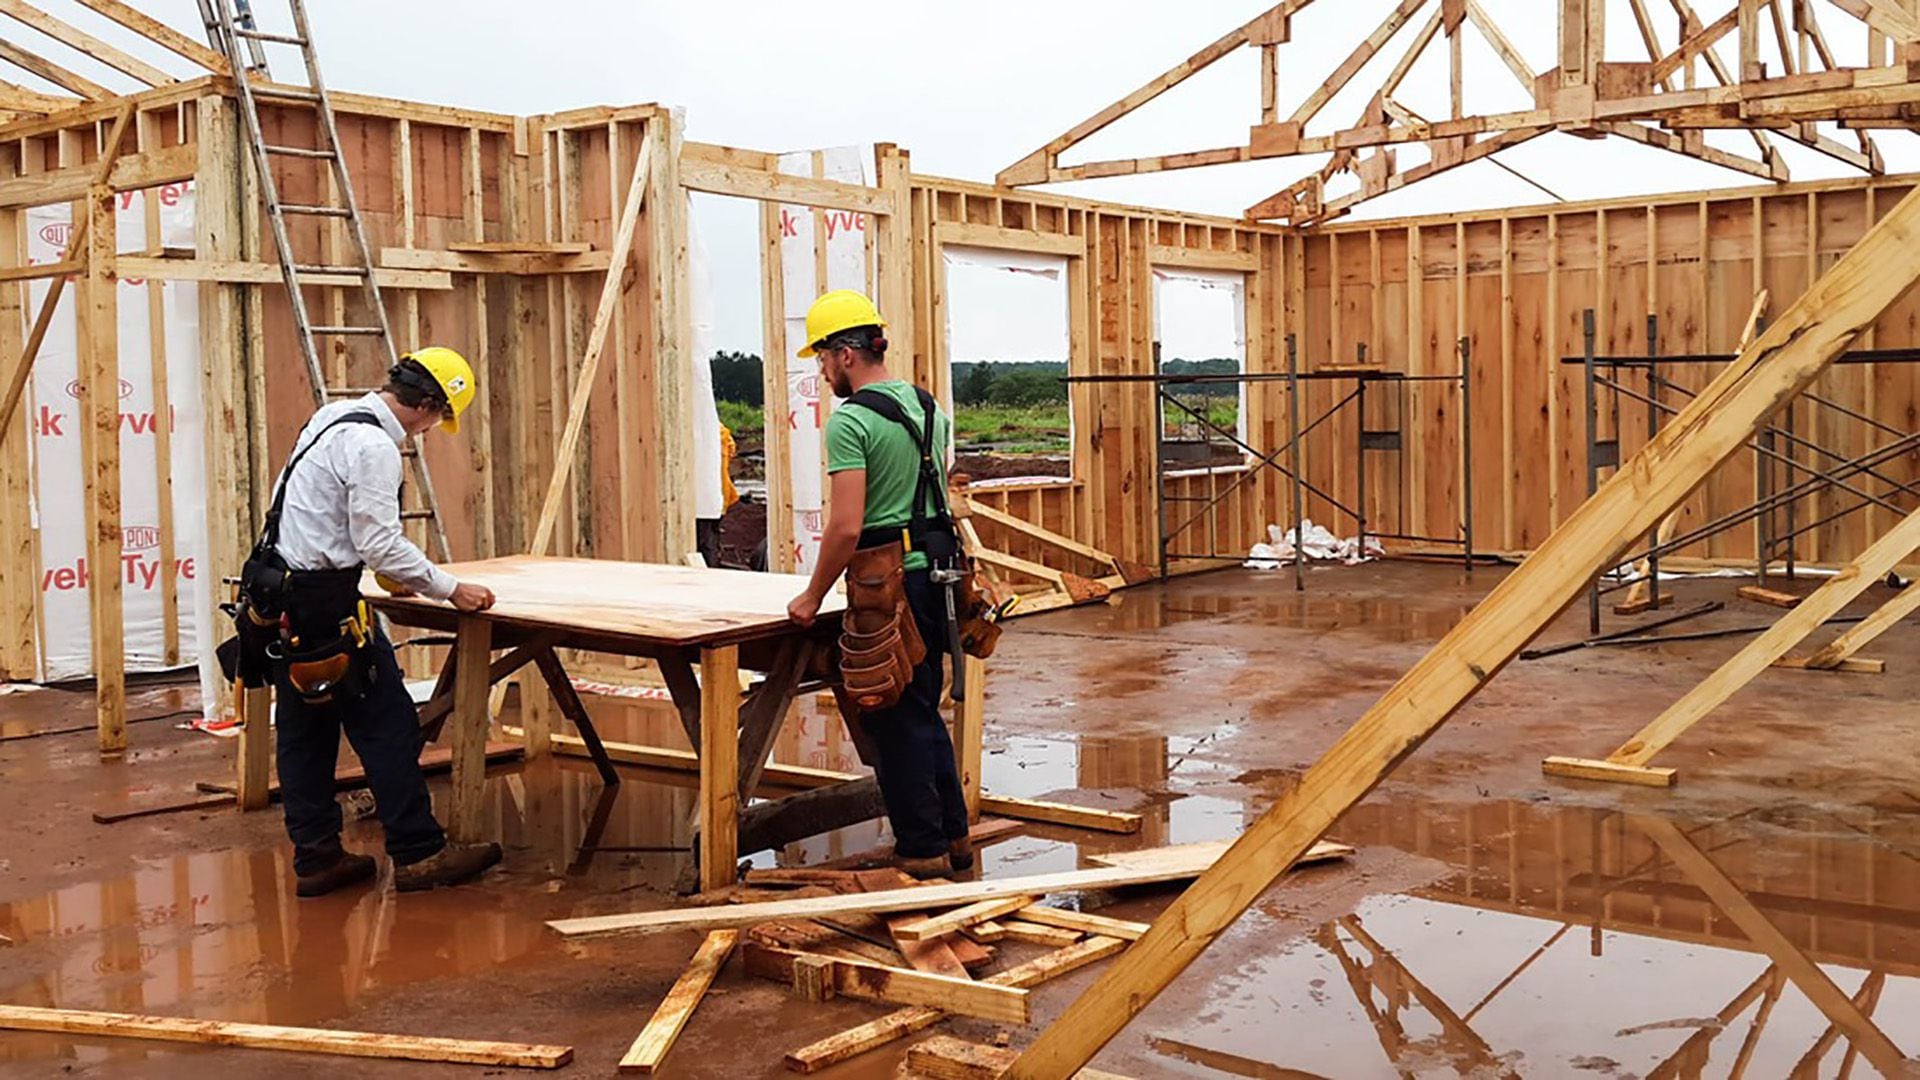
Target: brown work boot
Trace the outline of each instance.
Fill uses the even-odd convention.
[[[950,869],[955,872],[963,872],[971,870],[975,864],[975,855],[970,836],[962,836],[950,841],[946,858]]]
[[[919,880],[942,877],[949,872],[948,856],[944,854],[920,858],[904,856],[896,853],[894,863],[897,869]]]
[[[476,878],[488,868],[500,862],[503,853],[497,843],[473,844],[449,844],[425,860],[395,868],[394,879],[396,891],[420,891],[442,886],[458,885]]]
[[[297,875],[296,895],[302,898],[320,897],[339,889],[371,879],[377,870],[375,859],[365,855],[343,852],[332,863],[318,871]]]

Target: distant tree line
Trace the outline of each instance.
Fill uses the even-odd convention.
[[[1065,362],[955,362],[952,366],[954,399],[957,406],[1036,407],[1066,403],[1068,386],[1059,380],[1067,373]],[[710,359],[715,399],[763,406],[762,360],[758,355],[720,350]],[[1237,361],[1227,358],[1201,360],[1169,360],[1162,365],[1165,375],[1209,374],[1231,374],[1237,371]],[[1230,382],[1182,388],[1180,396],[1237,397],[1237,386]]]
[[[727,351],[717,351],[710,360],[714,394],[717,401],[730,401],[759,407],[764,405],[764,385],[762,379],[762,360],[758,355]]]

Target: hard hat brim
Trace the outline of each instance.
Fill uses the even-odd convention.
[[[450,434],[457,435],[460,430],[460,418],[456,415],[443,418],[438,425],[442,430]]]

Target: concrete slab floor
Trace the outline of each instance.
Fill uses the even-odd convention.
[[[1870,1062],[1738,927],[1757,913],[1814,962],[1902,1049],[1920,1051],[1920,667],[1912,663],[1920,631],[1898,626],[1870,651],[1890,661],[1885,676],[1770,671],[1661,756],[1682,775],[1671,792],[1554,780],[1538,771],[1546,754],[1603,755],[1750,638],[1588,650],[1514,664],[1334,831],[1358,856],[1288,876],[1098,1058],[1099,1066],[1134,1077],[1643,1076],[1671,1062],[1721,1075],[1741,1059],[1749,1076],[1870,1074]],[[90,810],[177,795],[229,771],[230,744],[157,719],[134,725],[126,761],[101,764],[85,731],[0,742],[0,935],[0,1002],[574,1045],[573,1073],[607,1075],[698,944],[694,934],[563,945],[541,925],[546,918],[664,906],[685,863],[691,780],[634,772],[609,800],[585,763],[553,758],[499,771],[489,783],[489,820],[508,849],[505,867],[472,887],[399,897],[388,886],[297,902],[277,815],[197,811],[95,826]],[[1143,833],[1124,838],[1034,826],[986,851],[980,873],[1002,876],[1072,868],[1097,851],[1233,836],[1496,582],[1502,571],[1396,562],[1312,571],[1304,594],[1285,575],[1231,570],[1128,591],[1114,603],[1019,620],[992,664],[985,773],[989,789],[1143,812]],[[0,1032],[0,1076],[451,1076],[499,1070]],[[862,1003],[799,1004],[732,965],[668,1058],[668,1076],[780,1077],[782,1053],[880,1014]],[[88,695],[50,690],[0,697],[0,735],[86,725]],[[837,723],[805,702],[775,752],[779,760],[843,769],[856,764]],[[608,737],[672,745],[678,725],[660,702],[592,698]],[[1672,630],[1767,625],[1781,611],[1733,599],[1734,580],[1682,583],[1680,603],[1725,599],[1727,608]],[[808,863],[882,842],[877,822],[756,857],[761,865]],[[1123,918],[1150,919],[1174,893],[1158,889],[1079,898]],[[1099,974],[1099,965],[1036,991],[1037,1021],[1050,1019]],[[192,704],[184,690],[147,688],[134,692],[130,716],[161,716]],[[829,1078],[893,1076],[899,1045],[821,1074]],[[1563,616],[1543,641],[1583,637],[1584,609]],[[351,824],[348,846],[378,851],[377,824]],[[994,1025],[950,1020],[956,1034],[988,1040]],[[1677,853],[1666,821],[1705,862]],[[1889,593],[1878,585],[1853,609],[1864,613]],[[1043,951],[1011,943],[1008,963]]]

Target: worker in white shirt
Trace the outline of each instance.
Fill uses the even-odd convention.
[[[469,881],[500,860],[498,844],[450,845],[435,817],[418,757],[422,742],[418,715],[390,644],[371,619],[359,594],[363,569],[372,569],[388,588],[446,601],[464,613],[485,610],[495,602],[490,589],[458,581],[434,564],[403,534],[401,517],[402,443],[436,425],[457,434],[460,415],[475,397],[475,380],[468,362],[453,349],[431,346],[406,355],[390,370],[385,387],[355,400],[326,404],[307,422],[279,479],[262,534],[243,573],[238,617],[244,657],[251,630],[255,673],[275,683],[277,761],[286,827],[292,841],[298,896],[318,896],[374,877],[375,860],[343,850],[334,776],[342,730],[364,766],[400,892]]]

